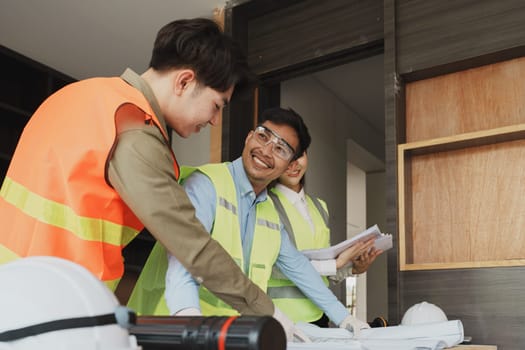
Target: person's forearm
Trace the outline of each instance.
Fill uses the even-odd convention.
[[[318,273],[313,267],[309,260],[302,254],[295,249],[289,240],[287,234],[282,235],[281,250],[276,264],[286,276],[289,279],[311,300],[322,310],[326,313],[329,318],[336,324],[340,323],[350,314],[344,306],[326,286]]]
[[[335,283],[339,283],[343,281],[348,277],[354,276],[352,264],[349,264],[341,268],[336,268],[336,263],[334,259],[329,260],[310,260],[312,265],[318,273],[322,276],[327,276],[331,281]]]
[[[175,257],[169,255],[168,268],[166,274],[166,281],[165,296],[166,302],[171,316],[183,310],[189,308],[200,309],[198,285],[189,273]]]
[[[337,272],[336,263],[334,259],[330,259],[328,260],[310,260],[311,263],[315,270],[322,276],[334,276]]]

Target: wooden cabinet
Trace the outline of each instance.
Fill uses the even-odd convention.
[[[12,155],[24,127],[35,110],[48,96],[65,85],[74,81],[75,79],[17,53],[3,46],[0,46],[0,149],[0,181],[4,178]]]
[[[400,270],[413,270],[513,266],[525,266],[525,236],[522,231],[525,224],[525,203],[522,199],[525,192],[525,171],[523,165],[525,157],[525,93],[525,57],[410,83],[406,85],[406,142],[398,146],[398,162]]]

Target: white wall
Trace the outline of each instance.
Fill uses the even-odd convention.
[[[347,207],[347,217],[346,221],[347,225],[347,236],[350,238],[366,229],[367,225],[366,214],[366,173],[355,165],[350,162],[347,162],[347,187],[346,191]]]
[[[347,237],[350,238],[365,230],[367,225],[366,218],[366,204],[367,200],[366,185],[366,173],[361,169],[350,162],[347,162],[347,187],[346,191],[347,211]],[[347,286],[352,285],[356,285],[356,303],[355,316],[362,320],[367,320],[367,297],[366,274],[361,274],[357,278],[347,280]],[[347,305],[349,305],[349,292],[347,289]]]
[[[325,200],[329,209],[332,228],[332,241],[336,243],[346,239],[346,144],[344,136],[341,132],[342,128],[337,126],[348,112],[344,105],[337,100],[325,89],[321,88],[315,79],[307,76],[286,81],[281,84],[281,108],[291,107],[303,117],[312,137],[312,143],[309,149],[309,167],[306,177],[306,188],[309,193]]]
[[[189,138],[183,139],[174,132],[172,134],[173,139],[172,142],[172,147],[177,158],[179,165],[187,165],[196,166],[208,163],[210,162],[210,142],[211,126],[208,126],[197,134],[192,134]]]

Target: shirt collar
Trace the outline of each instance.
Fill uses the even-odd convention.
[[[276,183],[275,188],[277,189],[289,200],[291,204],[295,205],[295,204],[306,200],[305,197],[304,187],[299,191],[301,192],[295,192],[295,191],[280,183]]]
[[[246,173],[242,160],[242,157],[240,157],[235,160],[232,163],[231,169],[233,177],[235,181],[236,186],[241,196],[246,196],[251,195],[255,198],[255,193]],[[267,196],[267,190],[266,188],[256,197],[257,201],[262,201],[266,200]]]
[[[134,87],[142,93],[152,108],[163,129],[167,131],[167,128],[165,120],[160,108],[160,106],[149,84],[139,75],[128,67],[120,77],[129,84]]]

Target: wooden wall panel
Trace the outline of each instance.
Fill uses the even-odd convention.
[[[369,45],[377,41],[383,42],[382,1],[378,0],[359,1],[355,0],[333,0],[327,1],[305,0],[276,11],[269,12],[256,18],[249,22],[248,31],[248,54],[250,66],[254,68],[257,73],[262,75],[324,57],[333,54],[338,54],[350,49],[354,51],[357,47]]]
[[[395,22],[394,30],[385,31],[385,47],[395,46],[395,53],[388,57],[385,49],[385,61],[393,60],[394,64],[385,70],[385,77],[395,77],[385,82],[392,86],[385,86],[387,104],[386,115],[387,157],[398,144],[521,123],[525,115],[522,105],[523,87],[519,69],[506,77],[518,79],[487,80],[479,86],[467,85],[472,95],[466,97],[463,89],[448,90],[445,77],[435,77],[525,56],[525,37],[522,33],[525,3],[518,0],[492,1],[488,0],[476,1],[471,0],[441,1],[385,0],[385,21]],[[465,334],[473,337],[475,344],[498,344],[498,350],[522,349],[524,343],[525,305],[521,286],[525,283],[525,267],[459,269],[449,270],[399,271],[399,266],[391,264],[388,273],[398,279],[390,284],[399,288],[389,291],[390,302],[389,316],[400,321],[405,310],[413,304],[425,300],[439,304],[451,318],[461,319],[465,328]],[[466,164],[472,164],[461,169],[456,184],[452,172],[458,170],[452,159],[439,158],[436,154],[417,155],[415,168],[408,167],[422,175],[408,174],[420,189],[431,188],[438,182],[444,193],[430,191],[419,205],[426,206],[426,216],[434,209],[444,211],[449,207],[448,221],[460,217],[452,211],[464,206],[471,212],[476,204],[482,214],[484,204],[494,203],[492,219],[480,216],[487,245],[480,248],[486,252],[501,238],[510,246],[514,235],[523,236],[523,230],[512,232],[494,228],[505,224],[497,221],[504,218],[511,225],[520,216],[521,204],[514,202],[522,190],[520,163],[523,156],[502,162],[491,158],[495,156],[506,158],[506,152],[498,146],[482,147],[479,154],[468,155],[465,150],[446,151],[443,155],[474,158]],[[495,180],[484,189],[492,198],[486,199],[474,192],[471,199],[456,207],[450,205],[452,190],[462,186],[481,186],[490,176]],[[425,92],[430,100],[414,95],[408,83],[420,84],[419,79],[435,78],[435,85]],[[433,230],[435,236],[445,232],[446,240],[454,239],[455,223],[448,222],[442,230],[428,226],[422,229]],[[444,248],[440,242],[433,242],[430,249],[451,249],[450,258],[460,260],[461,251],[449,242]],[[473,80],[475,72],[464,71],[458,85],[483,82],[482,75]],[[506,250],[509,255],[522,255],[523,246],[519,243],[517,247],[496,247],[496,255]],[[387,161],[387,180],[393,187],[398,175]],[[498,166],[513,167],[513,180],[498,172]],[[422,225],[427,221],[420,213],[407,216],[410,221]],[[481,170],[487,174],[477,174],[477,184],[466,183],[470,172]],[[422,259],[432,252],[419,253],[420,248],[411,247],[408,252]],[[392,225],[403,219],[389,211],[387,221]],[[422,133],[413,132],[417,123],[429,126]],[[399,195],[395,186],[388,194],[390,199]],[[465,227],[458,234],[473,233],[472,227]],[[409,94],[414,105],[405,105],[405,97]],[[493,74],[499,67],[493,66],[484,73]],[[464,119],[466,109],[472,110],[471,118]],[[446,177],[441,178],[431,172],[436,170]],[[504,201],[498,190],[505,189]],[[512,183],[513,189],[504,188]],[[518,144],[524,141],[507,141]],[[504,212],[509,209],[513,214]]]
[[[397,233],[398,229],[398,217],[397,213],[398,207],[397,168],[397,148],[398,140],[404,140],[404,127],[397,124],[405,119],[396,117],[404,114],[404,89],[400,82],[397,74],[396,45],[396,15],[395,11],[396,5],[394,0],[384,0],[384,57],[385,61],[384,70],[385,102],[385,149],[386,187],[386,232],[393,233],[394,249],[390,249],[387,253],[388,281],[388,320],[393,324],[399,323],[399,295],[400,289],[399,280],[399,262],[398,255],[399,237]]]
[[[521,238],[521,229],[524,223],[520,218],[525,214],[525,205],[521,204],[521,194],[525,189],[525,174],[520,164],[525,155],[525,140],[499,143],[417,155],[406,154],[405,167],[410,173],[406,179],[407,188],[403,192],[410,197],[405,201],[399,200],[405,206],[399,215],[409,214],[410,219],[401,222],[400,235],[407,253],[400,256],[402,269],[417,269],[413,265],[405,268],[404,264],[441,264],[440,268],[445,268],[450,264],[461,267],[475,267],[484,266],[521,265],[525,255],[525,237]],[[409,144],[431,144],[440,138],[442,144],[448,147],[447,141],[454,145],[457,136],[483,131],[496,132],[525,122],[525,85],[521,84],[525,76],[525,57],[418,81],[406,84],[406,139]],[[435,265],[418,268],[439,268]]]
[[[407,256],[407,261],[415,264],[438,263],[461,263],[492,262],[497,265],[499,260],[525,259],[525,236],[522,231],[525,226],[525,203],[522,198],[525,191],[525,168],[522,163],[525,158],[525,140],[509,142],[411,157],[411,199],[410,208],[412,221],[405,224],[411,228],[407,238],[412,241],[412,256]]]
[[[518,0],[490,1],[461,0],[451,1],[427,0],[385,0],[385,71],[387,180],[390,185],[387,191],[388,206],[387,223],[391,232],[398,232],[394,227],[400,219],[395,207],[397,197],[397,146],[407,142],[405,119],[405,89],[407,83],[525,56],[525,28],[522,23],[525,16],[525,2]],[[398,261],[394,259],[400,253],[393,249],[389,254],[389,315],[392,322],[400,321],[405,310],[413,304],[425,300],[436,303],[444,308],[449,317],[462,319],[466,335],[472,336],[476,344],[498,344],[498,350],[514,350],[523,349],[525,316],[525,309],[522,286],[525,282],[525,267],[459,269],[451,270],[399,271]],[[433,119],[434,125],[426,129],[439,133],[432,135],[418,135],[409,140],[455,134],[460,130],[473,130],[455,125],[441,119]],[[504,106],[499,103],[492,111],[496,113],[512,111],[507,117],[522,118],[525,114],[511,105]],[[432,114],[432,109],[428,108],[411,119],[424,118],[426,113]],[[499,93],[513,95],[510,88],[501,88]],[[487,118],[488,125],[475,125],[482,128],[491,128],[492,121]],[[455,108],[459,108],[457,96],[453,96]],[[498,212],[499,208],[496,204],[493,211]],[[512,118],[509,123],[518,122]]]
[[[525,28],[523,24],[525,16],[525,2],[518,0],[460,0],[452,1],[430,0],[421,1],[407,0],[397,0],[396,5],[396,17],[398,69],[399,74],[405,74],[439,67],[449,63],[473,59],[487,54],[510,49],[525,45]]]
[[[433,78],[414,82],[406,84],[406,142],[411,142],[501,127],[525,122],[525,68],[525,57],[440,76]]]
[[[223,120],[222,111],[221,113],[220,120],[216,126],[211,128],[210,133],[210,157],[209,161],[212,163],[218,163],[222,161],[222,138]],[[218,23],[220,27],[224,30],[225,12],[225,7],[216,8],[213,13],[213,17],[214,21]]]
[[[441,307],[450,320],[460,319],[464,327],[464,335],[473,337],[473,344],[497,345],[497,350],[520,350],[524,348],[523,336],[525,321],[525,315],[522,311],[525,307],[525,293],[523,293],[523,280],[515,277],[525,275],[525,267],[495,268],[459,270],[421,271],[402,272],[401,277],[403,289],[403,297],[400,302],[401,316],[411,305],[423,301],[431,302]]]

